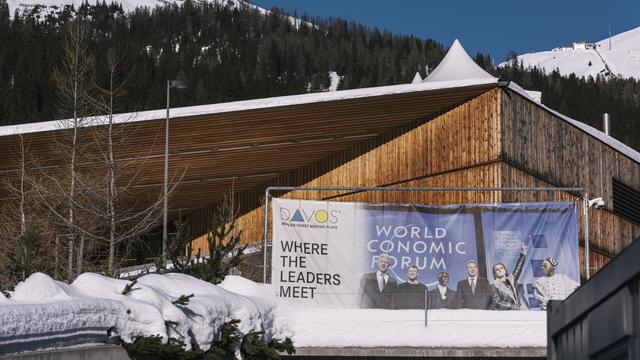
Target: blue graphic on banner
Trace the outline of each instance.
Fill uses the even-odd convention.
[[[526,291],[523,295],[528,299],[530,308],[538,308],[538,303],[533,297],[532,283],[537,279],[544,276],[542,268],[544,259],[552,257],[559,261],[555,271],[568,277],[578,284],[580,280],[579,273],[577,217],[575,204],[569,202],[557,203],[502,204],[497,206],[482,206],[482,224],[486,264],[489,280],[493,281],[492,269],[495,264],[501,262],[507,267],[507,272],[513,271],[520,255],[521,243],[526,244],[527,252],[523,269],[518,281]]]
[[[448,271],[452,284],[466,277],[465,267],[468,260],[477,258],[477,247],[475,230],[474,213],[464,213],[465,206],[432,207],[420,206],[371,206],[358,208],[360,218],[365,218],[366,267],[362,272],[373,272],[377,270],[376,260],[379,255],[386,254],[390,261],[390,274],[400,282],[405,282],[409,265],[417,266],[419,270],[418,281],[429,286],[437,285],[437,276],[440,271]]]
[[[365,228],[360,230],[364,236],[363,254],[366,260],[362,273],[373,273],[378,269],[377,258],[382,254],[387,254],[390,263],[388,274],[394,277],[398,283],[407,281],[407,272],[410,266],[417,266],[419,270],[418,281],[433,289],[437,283],[438,273],[446,270],[449,274],[449,287],[455,290],[457,282],[467,279],[466,264],[470,259],[478,262],[479,276],[488,278],[489,283],[494,283],[493,266],[499,263],[504,265],[508,274],[514,270],[522,251],[523,244],[526,249],[524,264],[515,284],[522,299],[532,310],[540,307],[534,297],[532,285],[536,279],[544,277],[542,267],[545,259],[551,257],[559,261],[555,272],[565,276],[579,284],[577,217],[575,203],[560,203],[495,204],[490,205],[474,204],[447,206],[377,205],[366,205],[358,208],[358,216]]]

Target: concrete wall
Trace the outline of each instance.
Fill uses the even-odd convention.
[[[577,360],[640,359],[640,262],[640,238],[638,238],[598,273],[563,302],[552,301],[548,315],[548,344],[550,360],[571,358]]]
[[[16,355],[0,356],[0,360],[6,360],[10,359],[14,360],[132,360],[121,346],[111,345],[100,345],[98,346],[66,349],[28,353],[24,354]]]
[[[426,358],[479,359],[501,358],[510,359],[546,359],[546,348],[438,348],[416,347],[377,347],[365,348],[353,347],[333,348],[315,347],[313,348],[296,348],[296,354],[292,358],[313,360],[345,358],[374,359],[392,358],[396,359],[409,358]]]
[[[525,360],[542,359],[546,358],[546,348],[425,348],[403,347],[384,347],[362,348],[351,347],[341,348],[317,348],[298,348],[294,356],[283,356],[283,358],[318,360],[323,359],[352,358],[369,358],[373,359],[390,358],[400,359],[405,358],[447,358],[466,359],[513,358]],[[110,345],[39,352],[12,356],[0,356],[0,360],[12,359],[19,360],[131,360],[122,347]]]

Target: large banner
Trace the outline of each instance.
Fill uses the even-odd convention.
[[[576,206],[572,203],[528,203],[489,205],[418,206],[273,199],[272,283],[278,296],[315,306],[382,308],[394,309],[417,308],[537,309],[549,299],[557,299],[572,291],[579,282],[578,242]]]

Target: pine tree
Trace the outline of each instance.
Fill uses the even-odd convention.
[[[240,245],[241,231],[236,233],[235,225],[236,219],[231,207],[229,200],[225,199],[218,207],[214,213],[211,225],[207,233],[207,242],[209,251],[208,256],[203,258],[199,253],[193,261],[185,261],[176,256],[177,265],[168,271],[180,272],[188,274],[209,282],[216,284],[220,283],[231,270],[239,265],[243,259],[245,250],[248,245]]]
[[[28,224],[24,233],[19,236],[16,242],[16,248],[15,262],[17,267],[22,274],[22,280],[25,280],[27,276],[32,273],[32,267],[33,253],[35,249],[39,244],[41,240],[41,236],[38,229],[31,224]]]
[[[177,219],[173,221],[176,231],[174,235],[170,239],[168,250],[169,258],[172,263],[174,271],[184,272],[192,263],[191,258],[193,254],[192,241],[191,241],[189,224],[183,219],[181,212],[179,212]]]
[[[287,337],[283,340],[273,339],[267,342],[261,332],[252,331],[242,337],[239,331],[240,320],[234,319],[223,324],[219,330],[220,334],[219,340],[214,341],[210,349],[206,351],[200,350],[197,346],[193,346],[191,350],[185,350],[186,346],[181,342],[171,338],[167,343],[163,343],[160,336],[137,337],[132,343],[126,343],[117,337],[110,341],[124,347],[130,356],[135,359],[145,358],[152,359],[181,360],[193,360],[197,359],[208,360],[235,360],[238,349],[244,360],[277,360],[281,358],[280,352],[285,352],[290,355],[296,353],[291,339]],[[167,322],[167,326],[174,326],[174,322]]]

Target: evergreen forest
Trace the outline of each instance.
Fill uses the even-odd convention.
[[[53,69],[62,62],[66,26],[74,16],[80,16],[85,20],[90,36],[88,47],[92,60],[92,78],[98,86],[106,87],[109,77],[106,61],[109,51],[118,58],[117,81],[123,84],[125,96],[118,97],[115,109],[118,113],[165,108],[166,79],[181,79],[187,84],[186,89],[172,93],[172,107],[206,104],[329,90],[331,71],[341,76],[338,90],[409,83],[418,71],[423,78],[442,60],[447,48],[434,40],[396,34],[336,18],[323,19],[294,14],[296,21],[276,9],[267,14],[248,7],[231,8],[215,4],[186,1],[180,6],[169,5],[152,9],[141,8],[126,14],[119,5],[100,3],[60,9],[52,14],[35,8],[28,14],[9,14],[7,4],[0,1],[0,125],[34,122],[69,117],[58,106],[57,87],[52,77]],[[612,135],[633,148],[640,149],[640,85],[636,79],[563,77],[557,72],[546,74],[537,68],[525,69],[517,63],[510,67],[495,69],[489,56],[480,53],[475,55],[476,62],[494,75],[505,75],[526,89],[542,91],[542,102],[560,112],[600,129],[602,113],[607,112],[612,115]]]

